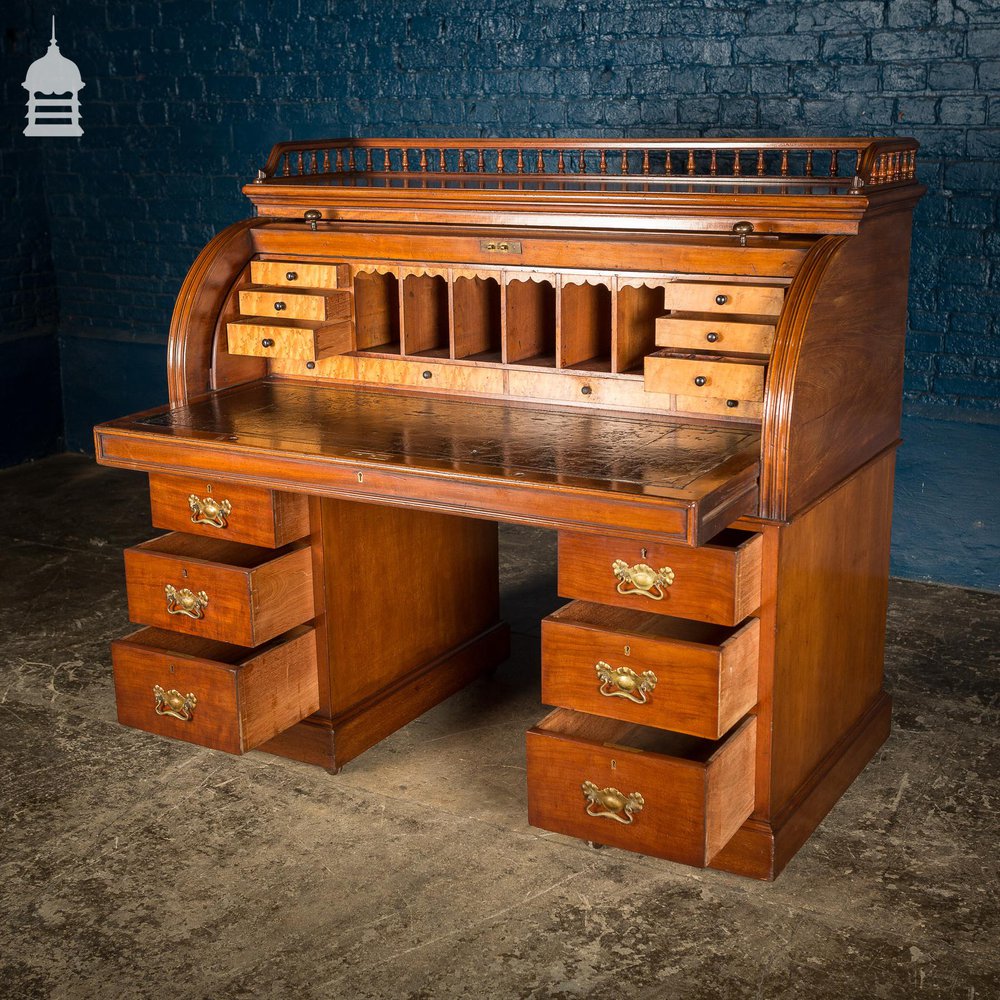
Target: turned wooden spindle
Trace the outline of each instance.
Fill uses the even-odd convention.
[[[780,172],[782,177],[787,177],[789,169],[788,163],[789,157],[789,152],[787,148],[783,148],[781,151],[781,159]]]
[[[762,147],[757,150],[757,155],[756,166],[757,176],[764,176],[765,172],[764,151]]]
[[[643,152],[642,169],[642,174],[648,176],[650,172],[649,152],[649,148],[644,148]]]
[[[688,150],[687,164],[686,166],[687,174],[693,176],[696,172],[694,149],[692,148]]]

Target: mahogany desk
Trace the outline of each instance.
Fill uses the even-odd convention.
[[[910,221],[921,187],[914,182],[916,143],[908,139],[631,141],[338,140],[279,144],[247,193],[259,214],[220,233],[197,259],[178,297],[169,342],[170,406],[96,427],[98,461],[149,473],[154,526],[171,531],[125,552],[130,619],[145,627],[112,647],[121,722],[236,754],[258,747],[334,770],[508,656],[508,631],[498,614],[497,520],[534,524],[559,531],[559,592],[571,602],[542,622],[542,700],[558,707],[528,733],[528,820],[540,827],[694,865],[774,878],[889,734],[890,704],[881,681],[894,453],[898,441]]]

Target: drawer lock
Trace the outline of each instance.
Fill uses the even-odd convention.
[[[169,584],[164,587],[168,613],[172,615],[183,615],[198,620],[204,618],[204,610],[209,601],[207,593],[203,590],[196,593],[187,588],[177,589]]]
[[[628,667],[613,667],[605,661],[600,661],[594,666],[600,682],[599,693],[606,697],[621,697],[638,704],[646,704],[649,700],[648,695],[655,688],[658,679],[654,673],[648,670],[640,674]]]
[[[631,825],[634,820],[634,814],[642,810],[645,804],[643,796],[637,792],[633,792],[627,796],[614,787],[600,789],[592,782],[584,781],[581,787],[586,803],[585,810],[589,816],[607,818],[625,825]]]
[[[197,524],[205,524],[224,529],[228,527],[227,517],[232,512],[232,504],[227,498],[219,501],[209,495],[203,499],[192,493],[187,499],[191,510],[191,522]]]
[[[617,592],[624,595],[635,594],[659,601],[665,596],[665,588],[671,586],[676,576],[671,567],[662,567],[658,572],[644,562],[630,566],[623,560],[615,560],[612,564],[612,572],[618,580]]]
[[[192,721],[192,714],[197,702],[196,696],[192,692],[182,696],[176,689],[164,690],[160,685],[154,685],[153,690],[155,701],[155,713],[162,716],[169,716],[187,722]]]

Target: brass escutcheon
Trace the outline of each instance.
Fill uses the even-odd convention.
[[[647,564],[641,563],[630,566],[623,560],[615,560],[612,565],[612,571],[618,580],[617,591],[623,595],[638,594],[654,600],[662,600],[665,595],[665,588],[674,583],[675,573],[670,567],[663,567],[657,572]]]
[[[599,693],[606,697],[620,697],[625,698],[637,704],[645,704],[649,701],[648,694],[655,688],[658,679],[652,671],[647,670],[640,675],[629,667],[613,667],[605,661],[600,661],[594,666],[600,682]]]
[[[153,690],[155,701],[155,714],[169,716],[184,721],[191,721],[193,710],[198,702],[196,697],[192,692],[183,697],[176,689],[165,690],[159,685],[154,685]]]
[[[610,787],[599,789],[592,781],[584,781],[581,787],[586,803],[585,810],[589,816],[597,818],[607,818],[625,825],[631,825],[634,821],[634,814],[642,810],[645,804],[643,796],[637,792],[633,792],[627,796],[616,788]]]
[[[169,584],[164,587],[168,613],[174,615],[185,615],[194,619],[204,619],[204,610],[209,601],[206,591],[199,591],[197,594],[187,588],[178,589]]]
[[[217,500],[210,495],[202,499],[195,494],[191,494],[188,498],[192,523],[209,525],[224,529],[228,526],[227,516],[232,512],[232,503],[227,499]]]

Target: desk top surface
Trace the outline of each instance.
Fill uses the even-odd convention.
[[[116,421],[97,428],[100,460],[160,472],[167,460],[224,476],[228,470],[193,456],[225,453],[232,470],[249,479],[260,479],[264,463],[280,462],[286,476],[294,463],[296,475],[312,475],[318,483],[335,468],[353,478],[362,470],[386,469],[406,474],[411,483],[394,482],[395,492],[433,496],[442,478],[515,491],[557,491],[614,494],[616,498],[717,511],[720,503],[735,494],[748,498],[736,515],[750,512],[755,499],[760,449],[759,429],[735,425],[697,424],[674,418],[485,399],[454,399],[411,391],[303,384],[289,380],[269,379],[217,392],[183,407],[162,409]],[[128,438],[131,462],[114,461],[109,441]]]

